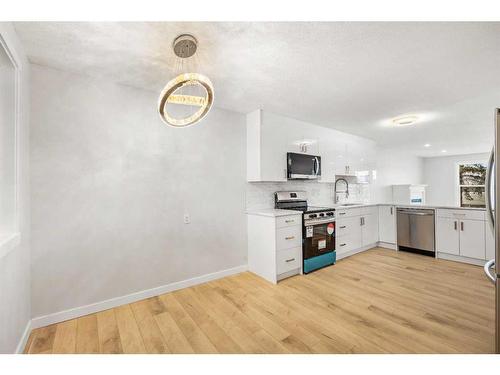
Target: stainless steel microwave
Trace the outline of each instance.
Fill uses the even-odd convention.
[[[321,157],[319,156],[305,154],[293,153],[287,153],[287,179],[315,179],[321,176]]]

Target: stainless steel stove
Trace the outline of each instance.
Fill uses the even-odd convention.
[[[308,273],[323,267],[334,264],[336,260],[335,245],[335,208],[325,207],[308,206],[307,201],[307,195],[305,191],[279,191],[275,193],[275,208],[282,209],[298,210],[303,212],[302,249],[303,247],[303,272]]]

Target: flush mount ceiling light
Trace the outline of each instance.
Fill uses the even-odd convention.
[[[393,119],[392,118],[392,123],[397,126],[408,126],[413,124],[417,122],[419,118],[415,115],[404,115],[402,116],[397,117]]]
[[[213,103],[214,95],[214,91],[213,86],[209,78],[199,73],[184,73],[179,75],[167,83],[160,95],[158,103],[158,111],[162,120],[167,124],[174,127],[185,127],[197,123],[207,115]],[[185,34],[179,36],[174,40],[173,47],[174,52],[180,59],[186,59],[193,56],[197,49],[197,41],[193,36]]]

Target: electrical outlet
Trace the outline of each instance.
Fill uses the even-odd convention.
[[[184,222],[185,224],[189,224],[191,222],[190,219],[190,215],[186,213],[185,215],[184,213]]]

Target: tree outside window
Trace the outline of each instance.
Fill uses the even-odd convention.
[[[484,163],[461,163],[459,166],[459,178],[460,200],[460,207],[468,207],[485,208],[485,184],[487,165]]]

